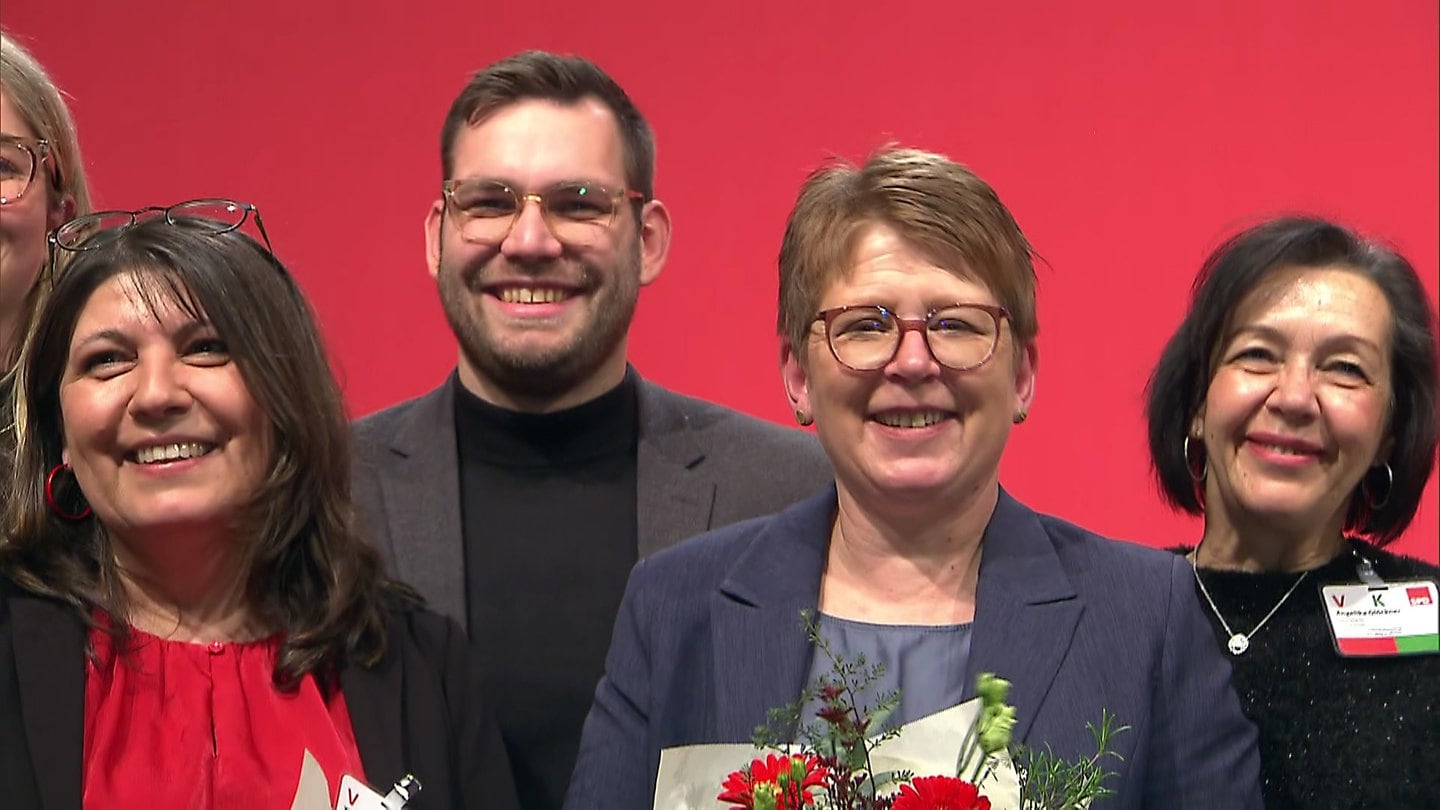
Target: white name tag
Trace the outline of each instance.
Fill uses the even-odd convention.
[[[347,774],[342,778],[336,806],[336,810],[391,810],[391,806],[386,804],[383,796],[353,777]]]
[[[1360,584],[1322,586],[1321,593],[1336,651],[1344,657],[1376,657],[1433,654],[1440,653],[1440,591],[1434,581],[1421,580],[1408,582],[1387,582],[1380,586]]]

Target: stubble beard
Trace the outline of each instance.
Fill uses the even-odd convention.
[[[641,261],[638,242],[624,249],[608,273],[583,272],[585,278],[600,278],[599,284],[586,285],[583,295],[590,296],[590,309],[583,324],[563,343],[543,349],[504,345],[486,326],[479,304],[486,265],[450,266],[443,248],[439,259],[438,284],[442,306],[465,359],[473,371],[488,384],[517,399],[554,398],[582,385],[624,341],[637,304]],[[537,280],[547,275],[542,271],[534,273]]]

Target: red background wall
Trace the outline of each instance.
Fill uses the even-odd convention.
[[[779,421],[789,418],[775,366],[775,258],[785,215],[803,176],[828,154],[858,157],[889,139],[948,153],[994,183],[1050,266],[1040,269],[1041,362],[1038,401],[1007,451],[1002,480],[1028,503],[1110,534],[1160,546],[1195,540],[1199,522],[1168,512],[1147,476],[1141,388],[1166,336],[1180,317],[1194,269],[1223,236],[1259,215],[1303,208],[1390,238],[1417,264],[1435,301],[1440,247],[1440,15],[1435,0],[1216,0],[1196,4],[1127,0],[1079,2],[949,2],[588,0],[584,2],[345,2],[146,0],[118,3],[3,0],[0,24],[27,43],[71,96],[99,206],[119,209],[217,194],[252,201],[261,207],[277,251],[314,299],[356,415],[428,390],[453,366],[455,351],[423,262],[422,217],[439,184],[438,129],[449,103],[472,70],[515,50],[531,47],[582,53],[615,74],[651,120],[659,137],[658,192],[677,222],[671,261],[657,284],[643,291],[631,354],[642,372],[661,383]],[[1437,496],[1433,478],[1422,511],[1398,549],[1437,560]]]

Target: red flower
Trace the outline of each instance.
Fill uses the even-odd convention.
[[[755,806],[755,790],[758,785],[770,786],[778,799],[777,810],[797,810],[815,803],[811,788],[824,788],[828,774],[827,770],[818,757],[810,754],[786,756],[771,754],[764,759],[755,759],[745,768],[731,773],[722,785],[723,792],[716,798],[720,801],[733,803],[731,810],[749,810]]]
[[[991,805],[989,799],[980,795],[977,786],[956,777],[933,776],[916,778],[902,786],[892,806],[892,810],[990,810]]]
[[[834,726],[841,731],[847,730],[850,725],[848,708],[842,705],[827,705],[817,711],[817,717]]]

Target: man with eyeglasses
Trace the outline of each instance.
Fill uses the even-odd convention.
[[[460,350],[457,370],[437,390],[359,421],[355,493],[364,527],[402,578],[417,587],[435,609],[459,619],[485,655],[522,802],[528,808],[560,808],[629,570],[640,557],[711,528],[778,510],[828,484],[830,468],[813,437],[675,393],[643,380],[626,359],[627,334],[641,287],[655,280],[665,261],[671,233],[670,213],[653,195],[654,145],[648,125],[622,89],[598,67],[578,57],[526,51],[477,72],[453,104],[442,131],[443,186],[426,219],[427,260]]]

